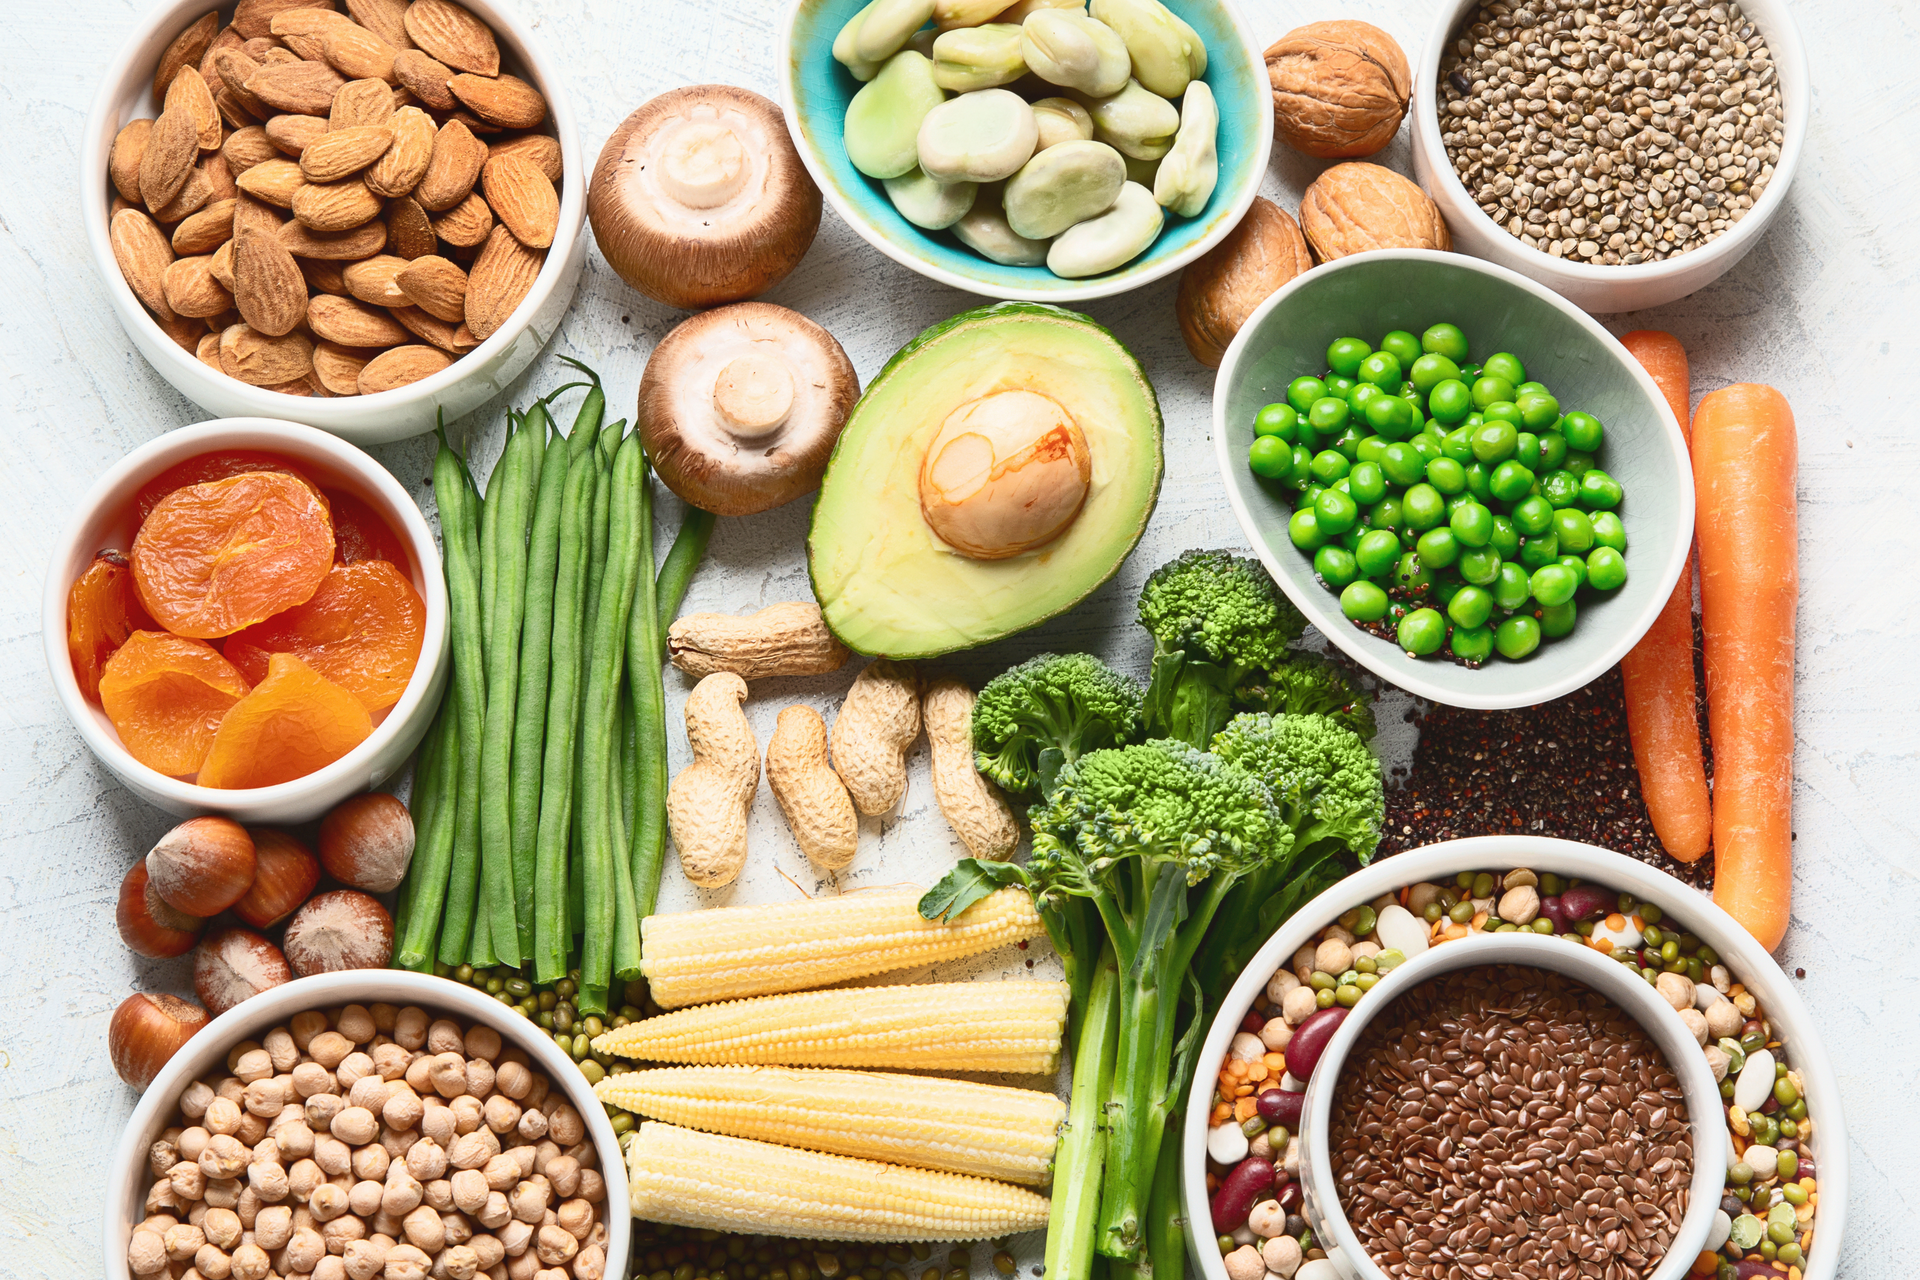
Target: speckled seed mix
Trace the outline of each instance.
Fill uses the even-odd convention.
[[[1764,40],[1735,4],[1576,4],[1561,0],[1482,4],[1442,61],[1439,94],[1443,139],[1456,172],[1481,209],[1522,242],[1553,256],[1604,265],[1638,265],[1689,251],[1723,233],[1753,208],[1780,158],[1784,114],[1776,70]]]
[[[1369,1254],[1393,1277],[1510,1276],[1625,1280],[1651,1273],[1665,1255],[1686,1208],[1693,1150],[1680,1083],[1638,1023],[1588,987],[1548,970],[1501,964],[1475,967],[1437,978],[1406,993],[1361,1037],[1334,1106],[1330,1147],[1343,1207]]]

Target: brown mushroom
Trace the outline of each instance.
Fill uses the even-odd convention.
[[[652,353],[641,381],[636,422],[660,478],[684,501],[722,516],[747,515],[770,509],[816,489],[843,424],[861,392],[856,374],[839,343],[822,327],[796,312],[769,303],[745,302],[698,314],[675,327]]]
[[[1228,345],[1254,310],[1274,292],[1313,266],[1303,233],[1290,216],[1264,197],[1256,197],[1242,221],[1222,241],[1183,270],[1176,301],[1176,314],[1184,340],[1194,359],[1208,368],[1219,368]]]
[[[749,90],[727,85],[695,85],[659,94],[629,116],[606,142],[592,176],[587,208],[597,242],[616,272],[636,289],[665,304],[692,310],[757,296],[783,279],[796,267],[817,234],[822,196],[800,160],[777,104]]]

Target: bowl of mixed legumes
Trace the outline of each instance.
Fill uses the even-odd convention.
[[[1418,66],[1413,101],[1413,160],[1417,179],[1441,207],[1458,249],[1528,274],[1591,312],[1610,313],[1655,306],[1692,293],[1735,266],[1758,241],[1784,202],[1808,129],[1812,98],[1804,50],[1784,0],[1690,0],[1594,5],[1575,0],[1457,0],[1438,11]]]
[[[1444,843],[1387,858],[1349,877],[1295,913],[1262,948],[1224,1000],[1199,1054],[1183,1132],[1182,1193],[1195,1265],[1208,1280],[1337,1280],[1342,1276],[1471,1274],[1496,1262],[1515,1276],[1534,1275],[1508,1254],[1479,1258],[1482,1219],[1434,1238],[1424,1232],[1437,1219],[1409,1199],[1404,1225],[1391,1212],[1345,1202],[1347,1216],[1366,1218],[1371,1271],[1348,1271],[1346,1253],[1331,1259],[1304,1211],[1301,1127],[1309,1086],[1327,1064],[1337,1071],[1327,1113],[1366,1138],[1367,1088],[1351,1091],[1329,1052],[1350,1009],[1369,1009],[1385,1025],[1403,1011],[1367,1006],[1399,967],[1457,940],[1526,933],[1584,959],[1604,958],[1674,1011],[1700,1060],[1676,1064],[1677,1077],[1704,1064],[1714,1081],[1725,1138],[1718,1202],[1698,1252],[1673,1258],[1678,1271],[1722,1279],[1824,1280],[1837,1274],[1846,1196],[1845,1137],[1836,1084],[1812,1015],[1767,952],[1697,890],[1624,855],[1573,842],[1524,836],[1489,836]],[[1619,1170],[1590,1148],[1568,1155],[1565,1142],[1549,1152],[1511,1157],[1542,1162],[1518,1177],[1541,1201],[1499,1204],[1484,1191],[1475,1209],[1524,1221],[1545,1249],[1524,1259],[1543,1276],[1654,1276],[1620,1257],[1636,1242],[1626,1219],[1606,1226],[1579,1257],[1577,1223],[1544,1221],[1586,1197]],[[1629,1018],[1608,1031],[1622,1043],[1582,1070],[1619,1070],[1614,1059],[1631,1058]],[[1382,994],[1416,1021],[1423,1011],[1403,997],[1435,989],[1401,980]],[[1649,1132],[1674,1121],[1648,1099],[1636,1099],[1628,1111]],[[1451,993],[1452,1009],[1513,975],[1481,975],[1475,988]],[[1627,1152],[1626,1172],[1655,1179],[1659,1159]],[[1463,1019],[1442,1016],[1430,1030],[1441,1040]],[[1482,1052],[1476,1076],[1496,1067],[1499,1055]],[[1566,1063],[1540,1043],[1544,1070]],[[1621,1212],[1611,1202],[1588,1219]]]

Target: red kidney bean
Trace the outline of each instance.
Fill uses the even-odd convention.
[[[1242,1021],[1241,1026],[1241,1032],[1257,1034],[1266,1023],[1257,1012],[1249,1011]]]
[[[1600,917],[1613,910],[1618,905],[1618,895],[1612,890],[1593,884],[1574,886],[1560,895],[1561,906],[1567,918],[1574,922]]]
[[[1539,907],[1539,916],[1550,921],[1556,934],[1565,933],[1570,926],[1561,901],[1558,896],[1549,896],[1541,900]]]
[[[1269,1126],[1283,1125],[1291,1132],[1297,1131],[1303,1108],[1304,1093],[1285,1091],[1278,1088],[1270,1088],[1257,1095],[1256,1106],[1258,1114]]]
[[[1256,1156],[1248,1156],[1223,1178],[1210,1203],[1213,1226],[1216,1234],[1228,1234],[1246,1224],[1252,1208],[1258,1201],[1271,1193],[1275,1169],[1271,1162]]]
[[[1315,1012],[1299,1025],[1284,1051],[1289,1075],[1304,1082],[1310,1077],[1331,1038],[1349,1012],[1348,1008],[1337,1005]]]
[[[1278,1188],[1276,1197],[1283,1211],[1288,1214],[1299,1212],[1303,1199],[1302,1189],[1298,1182],[1288,1181]]]
[[[1774,1270],[1771,1263],[1763,1259],[1743,1259],[1735,1264],[1735,1273],[1739,1280],[1752,1280],[1756,1277],[1765,1277],[1769,1280],[1777,1280],[1781,1273]]]

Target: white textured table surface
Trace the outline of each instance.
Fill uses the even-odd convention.
[[[1851,1277],[1911,1275],[1920,1259],[1908,1199],[1919,1180],[1920,966],[1913,944],[1920,860],[1912,823],[1920,696],[1911,638],[1920,621],[1920,526],[1913,514],[1920,467],[1910,380],[1920,342],[1919,154],[1902,100],[1920,44],[1915,8],[1810,0],[1796,7],[1815,75],[1817,117],[1791,203],[1752,256],[1711,289],[1660,310],[1605,319],[1616,331],[1653,326],[1676,332],[1692,354],[1695,397],[1734,380],[1766,380],[1785,392],[1799,419],[1802,582],[1796,766],[1797,869],[1794,923],[1780,956],[1825,1022],[1852,1129],[1853,1201],[1842,1273]],[[137,443],[207,416],[152,374],[118,328],[87,256],[76,199],[79,135],[101,68],[146,6],[134,0],[13,1],[0,10],[0,155],[0,415],[0,798],[0,1277],[98,1275],[103,1169],[135,1098],[106,1065],[107,1016],[131,989],[186,991],[185,963],[145,964],[121,947],[112,924],[115,887],[169,822],[125,792],[94,762],[57,707],[44,667],[38,615],[43,571],[59,527],[95,476]],[[1137,671],[1146,657],[1130,604],[1146,571],[1188,546],[1242,544],[1216,478],[1208,432],[1211,375],[1188,359],[1173,323],[1173,280],[1086,308],[1144,359],[1167,415],[1168,478],[1147,537],[1119,576],[1067,619],[953,663],[975,681],[1043,647],[1090,647]],[[654,93],[686,83],[726,80],[773,94],[779,7],[770,0],[520,0],[537,33],[555,49],[578,48],[576,96],[589,156],[623,115]],[[802,268],[768,297],[823,322],[844,344],[864,382],[920,328],[976,303],[883,260],[829,213]],[[604,373],[615,414],[627,414],[648,351],[680,317],[628,290],[594,252],[572,316],[514,395],[521,404],[567,376],[555,357],[573,355]],[[721,525],[687,607],[734,612],[804,595],[804,503]],[[904,814],[882,829],[871,821],[849,883],[923,880],[953,857],[953,841],[931,801],[922,746]],[[1348,15],[1378,22],[1414,51],[1430,14],[1417,0],[1360,0],[1311,6],[1244,0],[1263,43],[1304,21]],[[815,884],[764,788],[755,804],[753,869],[717,901],[767,900],[792,893],[778,870]],[[853,668],[836,679],[757,685],[751,714],[763,743],[779,707],[794,699],[834,705]],[[1264,190],[1291,211],[1317,163],[1277,154]],[[402,482],[424,497],[430,451],[418,440],[380,451]],[[497,405],[470,420],[483,459],[499,450]],[[662,908],[686,909],[698,895],[670,868]],[[1405,136],[1385,158],[1405,171]],[[668,677],[675,716],[686,682]]]

